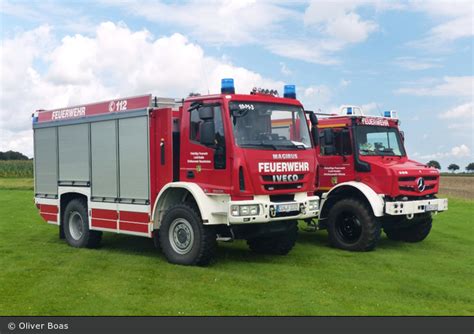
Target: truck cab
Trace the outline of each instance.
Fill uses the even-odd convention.
[[[319,118],[318,129],[320,145],[315,148],[319,165],[317,173],[316,192],[322,199],[319,224],[321,228],[327,228],[331,244],[337,247],[350,250],[370,250],[375,247],[382,228],[390,239],[417,242],[422,240],[431,232],[432,214],[447,210],[447,200],[435,198],[439,188],[439,173],[436,169],[409,159],[404,146],[404,135],[399,129],[400,122],[393,111],[387,112],[381,117],[364,115],[361,108],[353,106],[344,106],[339,114]]]
[[[310,220],[319,213],[319,197],[315,196],[315,173],[317,168],[313,142],[303,107],[292,95],[277,96],[276,91],[255,90],[248,94],[236,94],[232,83],[230,87],[223,86],[221,94],[187,97],[173,117],[174,128],[173,155],[180,158],[172,181],[160,190],[155,210],[160,221],[165,219],[167,197],[179,193],[187,194],[185,198],[199,213],[206,227],[212,227],[219,240],[245,239],[251,249],[257,252],[287,254],[296,242],[297,220]],[[290,118],[292,124],[284,128],[278,126],[278,120]]]

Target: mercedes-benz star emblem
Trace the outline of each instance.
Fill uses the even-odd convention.
[[[417,179],[417,187],[419,192],[423,192],[425,189],[425,180],[421,177]]]

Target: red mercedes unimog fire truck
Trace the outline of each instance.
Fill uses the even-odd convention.
[[[360,107],[344,106],[339,115],[318,118],[319,145],[315,147],[318,161],[317,182],[317,194],[321,196],[320,214],[317,228],[327,228],[331,245],[347,250],[362,251],[374,249],[383,230],[389,239],[410,242],[418,242],[424,240],[431,230],[433,213],[447,210],[448,200],[435,198],[439,187],[439,173],[436,169],[409,159],[404,148],[404,135],[399,130],[399,122],[394,111],[386,111],[383,117],[365,116]]]
[[[183,100],[156,98],[148,95],[51,110],[39,110],[33,114],[35,173],[35,202],[43,218],[49,223],[59,226],[60,234],[72,247],[96,247],[101,242],[102,231],[128,234],[152,238],[162,249],[169,262],[188,265],[206,265],[215,254],[216,240],[246,239],[249,246],[253,251],[277,254],[287,254],[295,244],[298,220],[312,218],[318,214],[319,197],[314,196],[316,163],[312,140],[316,132],[310,132],[302,105],[295,97],[294,86],[286,86],[283,98],[275,96],[275,92],[257,91],[247,95],[235,94],[233,79],[224,79],[220,95],[191,96]],[[284,128],[272,125],[272,121],[290,117],[291,125]]]

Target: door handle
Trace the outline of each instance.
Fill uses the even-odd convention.
[[[195,176],[194,171],[187,171],[187,178],[194,178]]]
[[[160,151],[161,165],[165,165],[165,142],[163,138],[162,137],[160,144]]]

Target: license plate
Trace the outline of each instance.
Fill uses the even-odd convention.
[[[438,209],[438,204],[429,204],[425,206],[425,210],[426,212],[431,211],[437,211]]]
[[[297,203],[293,203],[289,204],[280,204],[276,206],[276,212],[278,213],[282,213],[295,211],[299,211],[299,204]]]

